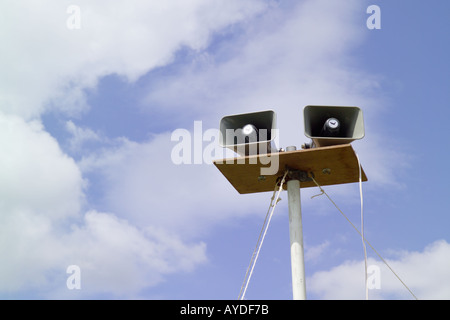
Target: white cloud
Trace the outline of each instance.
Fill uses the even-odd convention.
[[[9,215],[17,209],[36,211],[53,219],[64,219],[78,214],[83,202],[83,180],[79,169],[74,160],[63,153],[60,149],[57,141],[46,132],[39,121],[26,122],[19,117],[0,114],[0,143],[2,152],[0,154],[0,192],[1,198],[0,207],[3,213]]]
[[[148,224],[140,228],[114,215],[92,211],[82,214],[85,208],[84,191],[85,184],[80,170],[74,160],[63,153],[56,140],[47,133],[39,121],[26,121],[17,116],[0,114],[0,143],[2,150],[0,157],[0,255],[3,261],[0,267],[1,294],[7,292],[36,292],[39,297],[71,297],[65,285],[66,278],[65,269],[73,263],[81,267],[84,290],[80,294],[85,297],[101,292],[117,297],[138,296],[142,289],[160,283],[165,275],[176,272],[187,272],[206,261],[206,245],[202,243],[187,243],[164,225]],[[93,132],[82,130],[69,123],[67,128],[74,133],[77,142],[98,137]]]
[[[362,40],[363,27],[359,28],[355,23],[355,11],[359,4],[354,1],[339,3],[328,1],[305,1],[296,5],[289,14],[278,8],[252,21],[253,25],[244,30],[231,41],[218,44],[218,53],[214,56],[206,53],[181,73],[168,78],[149,92],[148,100],[161,107],[194,108],[209,112],[213,109],[219,111],[226,110],[231,113],[265,106],[283,109],[300,108],[303,101],[330,103],[349,102],[351,89],[357,96],[350,100],[360,99],[361,92],[355,86],[363,90],[368,81],[360,82],[360,77],[365,76],[349,70],[349,59],[345,56],[358,43]]]
[[[27,118],[38,116],[49,108],[77,113],[87,108],[83,93],[83,88],[93,88],[100,77],[114,73],[118,74],[132,81],[144,74],[152,68],[166,64],[172,60],[176,51],[185,45],[196,50],[204,48],[208,43],[212,33],[231,24],[241,21],[265,9],[264,1],[207,1],[203,0],[183,1],[150,1],[134,0],[125,2],[121,1],[93,1],[79,0],[76,4],[80,9],[80,29],[68,29],[66,21],[72,17],[67,11],[69,4],[59,1],[46,1],[45,4],[32,1],[7,1],[0,3],[0,11],[6,14],[0,25],[0,41],[5,44],[0,53],[0,67],[2,71],[2,77],[0,81],[0,107],[2,111],[17,114]]]
[[[412,252],[406,251],[399,253],[397,258],[385,259],[402,280],[412,291],[419,300],[433,299],[450,299],[450,273],[448,269],[450,262],[450,244],[443,240],[439,240],[429,245],[422,252]],[[327,271],[317,272],[306,280],[308,289],[317,299],[364,299],[364,261],[348,261]],[[369,259],[367,264],[378,266],[380,270],[380,288],[369,290],[369,299],[415,299],[410,293],[383,263],[374,259]]]
[[[66,262],[78,265],[82,271],[82,280],[87,294],[94,294],[98,292],[103,292],[121,297],[127,297],[138,295],[141,290],[157,284],[163,280],[163,276],[176,272],[186,272],[190,271],[199,264],[206,262],[206,247],[204,243],[193,244],[185,243],[173,234],[168,233],[160,228],[149,227],[139,228],[122,219],[118,219],[115,215],[90,211],[84,216],[84,224],[80,227],[75,227],[74,231],[65,239],[70,249],[70,255],[66,254]]]
[[[321,244],[313,246],[306,246],[305,251],[305,261],[309,261],[314,262],[318,260],[329,247],[330,246],[330,242],[329,241],[325,241],[321,243]]]
[[[1,292],[37,292],[38,296],[60,294],[67,295],[65,270],[68,265],[80,263],[84,288],[81,294],[87,296],[100,292],[111,292],[120,296],[138,294],[141,289],[158,283],[166,273],[189,271],[206,260],[204,243],[186,243],[165,226],[147,224],[140,229],[127,219],[120,219],[113,213],[83,212],[89,204],[85,203],[83,189],[86,184],[76,163],[62,152],[56,140],[47,133],[37,119],[48,110],[78,115],[88,108],[83,89],[94,89],[101,76],[115,73],[132,82],[152,69],[172,61],[175,53],[184,46],[199,50],[207,46],[212,34],[232,24],[245,20],[267,8],[264,1],[218,1],[204,0],[182,1],[77,1],[76,5],[80,8],[80,29],[69,30],[66,23],[70,16],[67,3],[49,0],[44,3],[32,1],[8,1],[0,3],[0,11],[5,14],[0,24],[0,40],[4,45],[0,53],[0,66],[2,73],[0,80],[0,143],[2,147],[0,178],[1,239],[0,254],[3,262],[0,267]],[[79,151],[89,141],[102,141],[103,137],[93,129],[77,127],[69,120],[66,128],[72,135],[70,142],[71,151]],[[144,190],[150,181],[139,181]],[[145,149],[135,155],[148,155]],[[135,190],[141,196],[145,196],[145,191]]]
[[[137,143],[126,140],[118,141],[116,147],[107,149],[83,158],[78,165],[87,176],[92,173],[98,175],[104,186],[102,198],[106,210],[127,218],[139,225],[153,225],[162,227],[187,237],[197,237],[210,233],[210,227],[221,221],[234,217],[265,211],[269,199],[266,194],[241,197],[212,164],[205,164],[175,165],[171,158],[171,150],[176,143],[170,141],[170,133],[156,135],[151,141],[144,143]],[[263,199],[257,207],[258,199]]]
[[[48,235],[54,231],[55,226],[60,226],[72,220],[77,219],[83,204],[83,187],[84,183],[80,171],[74,161],[61,152],[56,140],[49,135],[38,121],[27,122],[16,116],[6,116],[0,113],[0,143],[2,150],[0,154],[0,232],[2,239],[0,247],[0,254],[2,261],[0,268],[0,275],[2,284],[2,291],[15,289],[30,281],[36,284],[43,282],[45,277],[45,269],[59,259],[57,253],[61,248],[61,244]]]
[[[84,183],[80,171],[75,162],[61,151],[56,140],[49,135],[38,121],[27,122],[16,116],[6,116],[0,113],[0,143],[2,150],[0,157],[0,254],[2,261],[0,268],[0,281],[2,285],[0,293],[35,290],[40,287],[47,288],[37,293],[42,297],[48,294],[55,298],[54,293],[46,293],[53,290],[63,295],[68,295],[65,286],[65,269],[72,264],[78,264],[83,272],[82,279],[85,286],[83,293],[86,297],[101,291],[118,296],[137,295],[141,289],[156,284],[162,280],[164,275],[175,272],[186,272],[206,261],[206,246],[202,243],[186,243],[171,232],[157,226],[147,225],[140,229],[123,219],[118,219],[115,215],[90,211],[83,215],[81,211],[85,208],[83,191]]]
[[[50,219],[35,212],[18,211],[12,217],[3,222],[0,228],[2,244],[0,251],[3,261],[0,267],[0,278],[2,285],[0,295],[9,292],[36,292],[34,298],[93,297],[99,294],[104,294],[108,297],[119,297],[123,298],[138,297],[142,290],[160,283],[167,275],[175,272],[184,273],[191,271],[198,265],[206,262],[206,245],[202,243],[186,243],[173,234],[168,233],[162,229],[147,227],[143,229],[134,226],[112,214],[101,213],[93,211],[88,212],[78,224],[74,224],[70,230],[56,226]],[[78,292],[70,292],[66,286],[66,268],[70,265],[80,266],[82,290]]]
[[[68,145],[70,152],[78,152],[82,151],[83,145],[88,142],[100,142],[105,140],[106,138],[102,137],[102,135],[88,128],[82,128],[75,125],[72,120],[66,121],[66,129],[72,136],[68,142],[69,146]]]

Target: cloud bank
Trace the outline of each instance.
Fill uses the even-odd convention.
[[[98,292],[109,296],[136,296],[140,291],[161,281],[162,275],[174,272],[185,272],[206,261],[206,246],[203,242],[187,243],[178,238],[170,231],[156,225],[135,226],[126,217],[118,218],[115,214],[93,210],[85,195],[91,184],[72,157],[63,151],[57,141],[43,127],[40,117],[47,112],[61,113],[78,117],[89,111],[85,90],[94,88],[104,75],[115,74],[132,83],[151,69],[171,62],[179,49],[185,47],[200,51],[207,46],[212,34],[228,26],[245,20],[262,11],[266,6],[265,1],[199,1],[133,1],[125,3],[120,1],[78,1],[80,29],[67,28],[68,20],[75,11],[68,11],[68,4],[58,1],[47,1],[43,4],[32,1],[4,1],[0,6],[3,16],[0,29],[0,40],[5,44],[0,53],[0,111],[2,153],[0,160],[1,255],[3,261],[0,271],[2,285],[1,294],[30,292],[42,297],[71,296],[65,287],[66,267],[72,264],[79,265],[83,273],[84,289],[80,296],[91,296]],[[73,137],[69,150],[81,152],[82,143],[100,137],[90,129],[81,130],[69,120],[66,127]]]
[[[448,272],[448,266],[450,262],[450,244],[443,240],[439,240],[429,245],[422,251],[412,251],[397,252],[394,258],[386,259],[388,263],[419,300],[450,299],[450,276]],[[327,271],[317,272],[307,280],[308,288],[313,296],[320,299],[364,299],[364,261],[348,261]],[[369,292],[369,299],[415,299],[388,268],[380,261],[369,259],[368,265],[377,266],[380,270],[378,282],[378,289],[375,285]],[[374,277],[373,273],[368,277]],[[360,277],[354,276],[359,274]]]

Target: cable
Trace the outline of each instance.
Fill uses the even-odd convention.
[[[377,251],[370,243],[350,220],[331,198],[317,182],[314,178],[312,174],[309,176],[321,191],[323,195],[324,193],[330,201],[336,208],[341,214],[350,224],[361,237],[366,244],[370,247],[381,260],[390,270],[401,283],[410,293],[417,301],[418,299],[408,286],[407,286],[393,269],[387,262]]]
[[[363,246],[364,254],[364,260],[365,290],[365,294],[366,300],[369,300],[368,281],[368,271],[367,254],[366,245],[364,239],[364,219],[363,202],[362,181],[362,169],[360,161],[358,156],[356,153],[357,162],[358,160],[359,178],[359,189],[360,193],[361,211],[361,237]]]
[[[270,209],[273,205],[273,201],[275,200],[275,196],[277,188],[277,184],[275,186],[271,200],[270,204],[265,217],[259,236],[254,250],[248,267],[245,275],[243,284],[242,285],[239,293],[238,300],[241,300],[241,296],[243,293],[244,288],[245,284],[245,279],[247,279],[250,269],[250,265],[251,266],[255,258],[255,255],[257,251],[263,232],[265,226],[270,212]],[[245,291],[244,294],[245,296]]]
[[[288,173],[287,169],[283,177],[282,177],[276,198],[275,199],[275,195],[277,190],[277,183],[275,186],[274,190],[268,210],[261,230],[254,250],[248,267],[245,275],[243,284],[242,284],[238,298],[238,300],[243,300],[255,266],[257,260],[265,237],[275,208],[277,204],[281,199],[279,199],[280,194],[283,189],[283,185],[286,177]]]

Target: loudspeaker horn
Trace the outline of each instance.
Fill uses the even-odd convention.
[[[222,118],[220,122],[220,136],[219,143],[222,147],[226,147],[232,150],[242,156],[271,153],[271,152],[274,147],[273,142],[276,136],[276,113],[271,110],[266,111],[256,112],[243,114],[231,115]]]
[[[304,132],[306,136],[312,139],[312,145],[309,147],[319,147],[343,144],[348,144],[355,140],[362,139],[365,135],[362,111],[359,107],[347,106],[325,106],[309,105],[304,108]]]

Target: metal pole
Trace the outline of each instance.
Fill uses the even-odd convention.
[[[300,180],[289,180],[287,183],[288,201],[289,207],[289,226],[290,236],[291,258],[292,283],[293,295],[293,300],[306,300],[306,294],[305,271],[304,258],[303,235],[301,209],[300,184]],[[285,151],[293,151],[297,149],[294,147],[288,147]]]

